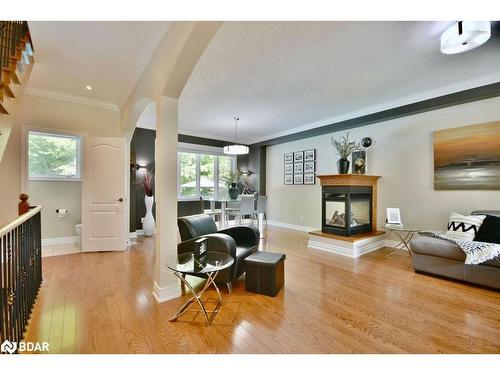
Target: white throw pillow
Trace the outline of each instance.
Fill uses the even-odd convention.
[[[474,215],[466,216],[456,213],[452,213],[449,220],[447,233],[446,234],[451,237],[458,240],[467,240],[472,241],[475,237],[486,216],[484,215]]]

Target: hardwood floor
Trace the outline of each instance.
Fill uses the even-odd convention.
[[[500,353],[500,293],[456,282],[414,273],[407,255],[403,253],[387,258],[388,248],[365,255],[356,260],[306,248],[307,233],[268,227],[267,239],[260,244],[262,249],[287,253],[284,289],[274,298],[245,292],[243,279],[238,280],[231,295],[224,290],[224,303],[212,326],[205,327],[202,315],[187,313],[176,322],[167,322],[186,298],[157,304],[151,295],[154,247],[152,238],[141,239],[129,252],[73,254],[43,259],[44,280],[25,341],[50,341],[50,353],[361,353]]]

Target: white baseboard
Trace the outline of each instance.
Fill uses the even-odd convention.
[[[136,239],[137,237],[137,233],[136,231],[134,232],[129,232],[129,239]]]
[[[307,232],[318,230],[318,228],[309,227],[286,223],[268,220],[266,225],[268,225],[285,228],[295,230]]]
[[[42,239],[42,246],[49,246],[65,244],[76,244],[77,241],[79,237],[77,236],[66,236],[68,237],[64,237],[50,238]]]
[[[353,258],[357,258],[363,255],[377,250],[386,246],[386,242],[385,235],[382,235],[359,239],[353,242],[335,238],[325,237],[309,234],[308,247],[311,248],[329,252]]]
[[[160,303],[168,301],[177,298],[181,296],[181,290],[177,282],[175,285],[174,285],[162,288],[155,282],[153,288],[153,296],[157,302],[158,303]]]

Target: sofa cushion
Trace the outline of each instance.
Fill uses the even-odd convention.
[[[500,244],[500,217],[493,216],[487,215],[476,236],[474,240],[476,241]]]
[[[451,237],[458,240],[468,240],[472,241],[476,235],[486,216],[484,215],[474,215],[466,216],[456,213],[452,213],[449,220],[448,227],[447,236]]]
[[[465,254],[457,245],[452,242],[443,239],[425,236],[418,236],[413,239],[410,245],[412,252],[419,254],[436,256],[439,257],[461,261],[465,261]]]
[[[443,239],[425,236],[418,236],[413,239],[410,244],[410,247],[413,253],[432,256],[464,262],[466,257],[464,252],[454,243]],[[495,257],[495,258],[486,262],[481,264],[496,267],[500,267],[500,257]]]

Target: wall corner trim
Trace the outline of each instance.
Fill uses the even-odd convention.
[[[166,287],[160,287],[155,281],[153,288],[153,296],[155,299],[157,303],[161,303],[177,298],[181,296],[181,290],[178,284],[173,285]]]

